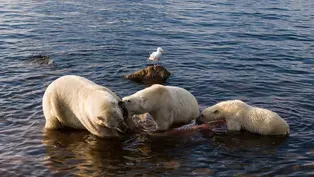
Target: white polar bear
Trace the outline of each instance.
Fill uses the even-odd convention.
[[[124,105],[130,116],[137,114],[149,113],[155,122],[156,124],[156,130],[160,131],[167,130],[174,124],[185,124],[198,117],[200,112],[199,111],[198,103],[195,97],[188,91],[182,88],[171,86],[166,86],[155,84],[154,85],[139,91],[129,96],[123,98],[121,103]]]
[[[124,121],[122,108],[119,107],[118,103],[121,99],[108,88],[98,85],[91,81],[82,77],[73,75],[67,75],[59,78],[52,82],[47,88],[44,94],[42,102],[44,115],[46,120],[45,129],[58,129],[64,127],[70,127],[78,129],[86,129],[93,134],[100,137],[118,137],[120,132],[124,132],[127,130],[127,126]]]
[[[200,117],[196,121],[201,123],[206,122],[218,120],[226,120],[228,130],[234,131],[238,131],[242,129],[246,130],[250,132],[257,133],[264,135],[286,135],[290,133],[289,126],[285,120],[281,118],[278,114],[269,110],[255,107],[251,106],[240,100],[231,100],[227,101],[224,101],[207,108],[202,112]]]

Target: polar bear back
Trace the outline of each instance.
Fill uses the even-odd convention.
[[[173,100],[172,100],[174,108],[174,109],[178,110],[176,112],[176,116],[174,117],[180,117],[181,119],[174,120],[174,123],[185,123],[197,118],[199,115],[198,103],[196,99],[191,93],[184,89],[179,87],[170,86],[166,86],[166,87],[169,91],[170,94]]]
[[[242,126],[247,130],[252,132],[256,132],[265,135],[272,135],[289,134],[290,130],[289,126],[286,121],[282,118],[276,113],[267,109],[252,106],[248,106],[249,109],[247,111],[247,116],[243,116],[243,122]]]
[[[74,75],[69,75],[61,77],[55,81],[53,82],[57,82],[60,88],[60,90],[62,86],[67,87],[67,84],[73,84],[77,86],[77,89],[84,93],[91,91],[100,90],[108,92],[111,95],[118,100],[121,100],[116,94],[109,89],[103,86],[97,84],[83,77],[78,76]]]

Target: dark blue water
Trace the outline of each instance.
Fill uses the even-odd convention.
[[[128,1],[73,0],[61,1],[10,0],[0,1],[0,176],[202,176],[314,176],[314,170],[314,86],[314,1],[301,0],[297,1],[270,0],[256,1],[235,0],[231,1],[182,1],[176,0],[150,1],[146,0]],[[279,113],[290,124],[291,132],[288,138],[255,135],[245,132],[236,133],[197,131],[187,135],[172,137],[153,137],[142,134],[129,136],[121,141],[99,139],[84,131],[65,131],[45,132],[41,101],[45,89],[50,82],[63,75],[70,74],[80,75],[110,88],[121,96],[125,96],[145,87],[124,79],[124,75],[140,69],[149,63],[145,58],[160,45],[166,52],[160,63],[173,74],[165,84],[183,87],[194,93],[202,108],[226,99],[241,99],[252,105],[267,108]],[[28,60],[30,55],[49,55],[54,61],[54,65],[39,65]]]

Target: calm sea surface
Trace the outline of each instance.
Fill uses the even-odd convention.
[[[49,0],[44,1],[32,0],[1,0],[0,5],[0,176],[138,176],[305,176],[314,176],[314,0],[291,1],[277,0],[250,1],[240,0],[187,1],[175,0],[150,1],[70,0],[63,1]],[[186,135],[158,138],[143,134],[131,135],[121,140],[106,140],[95,137],[85,131],[61,131],[45,132],[41,101],[45,89],[50,82],[63,75],[72,74],[83,76],[99,84],[107,86],[122,97],[146,87],[123,79],[124,75],[142,68],[150,63],[145,58],[160,45],[166,52],[160,63],[173,74],[165,84],[184,87],[195,95],[202,108],[226,99],[241,99],[252,105],[270,109],[280,114],[290,124],[291,132],[290,137],[259,136],[245,132],[229,133],[223,131],[211,132],[196,131]],[[54,61],[53,65],[40,65],[28,60],[30,55],[49,55]]]

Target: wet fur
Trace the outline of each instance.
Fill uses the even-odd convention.
[[[132,95],[123,98],[124,103],[131,116],[137,114],[149,113],[152,117],[156,124],[158,131],[163,131],[169,129],[172,125],[177,124],[186,124],[199,116],[199,112],[197,100],[195,98],[191,93],[186,90],[182,88],[170,86],[164,86],[157,84],[155,84]]]
[[[285,120],[281,118],[278,114],[269,110],[261,108],[251,106],[240,100],[230,100],[228,101],[223,101],[205,109],[202,113],[200,118],[202,122],[207,122],[213,120],[226,120],[227,124],[228,130],[233,131],[238,131],[242,129],[252,132],[257,133],[264,135],[285,135],[290,133],[289,126]]]
[[[59,78],[51,83],[47,88],[43,97],[43,110],[46,121],[45,128],[48,129],[56,129],[68,127],[79,129],[86,129],[96,136],[103,137],[118,137],[119,135],[118,130],[110,128],[104,125],[104,124],[121,126],[124,129],[126,125],[124,123],[121,109],[118,105],[119,97],[108,88],[98,85],[93,82],[82,77],[72,75],[68,75]],[[111,117],[110,114],[114,114],[114,118]]]

